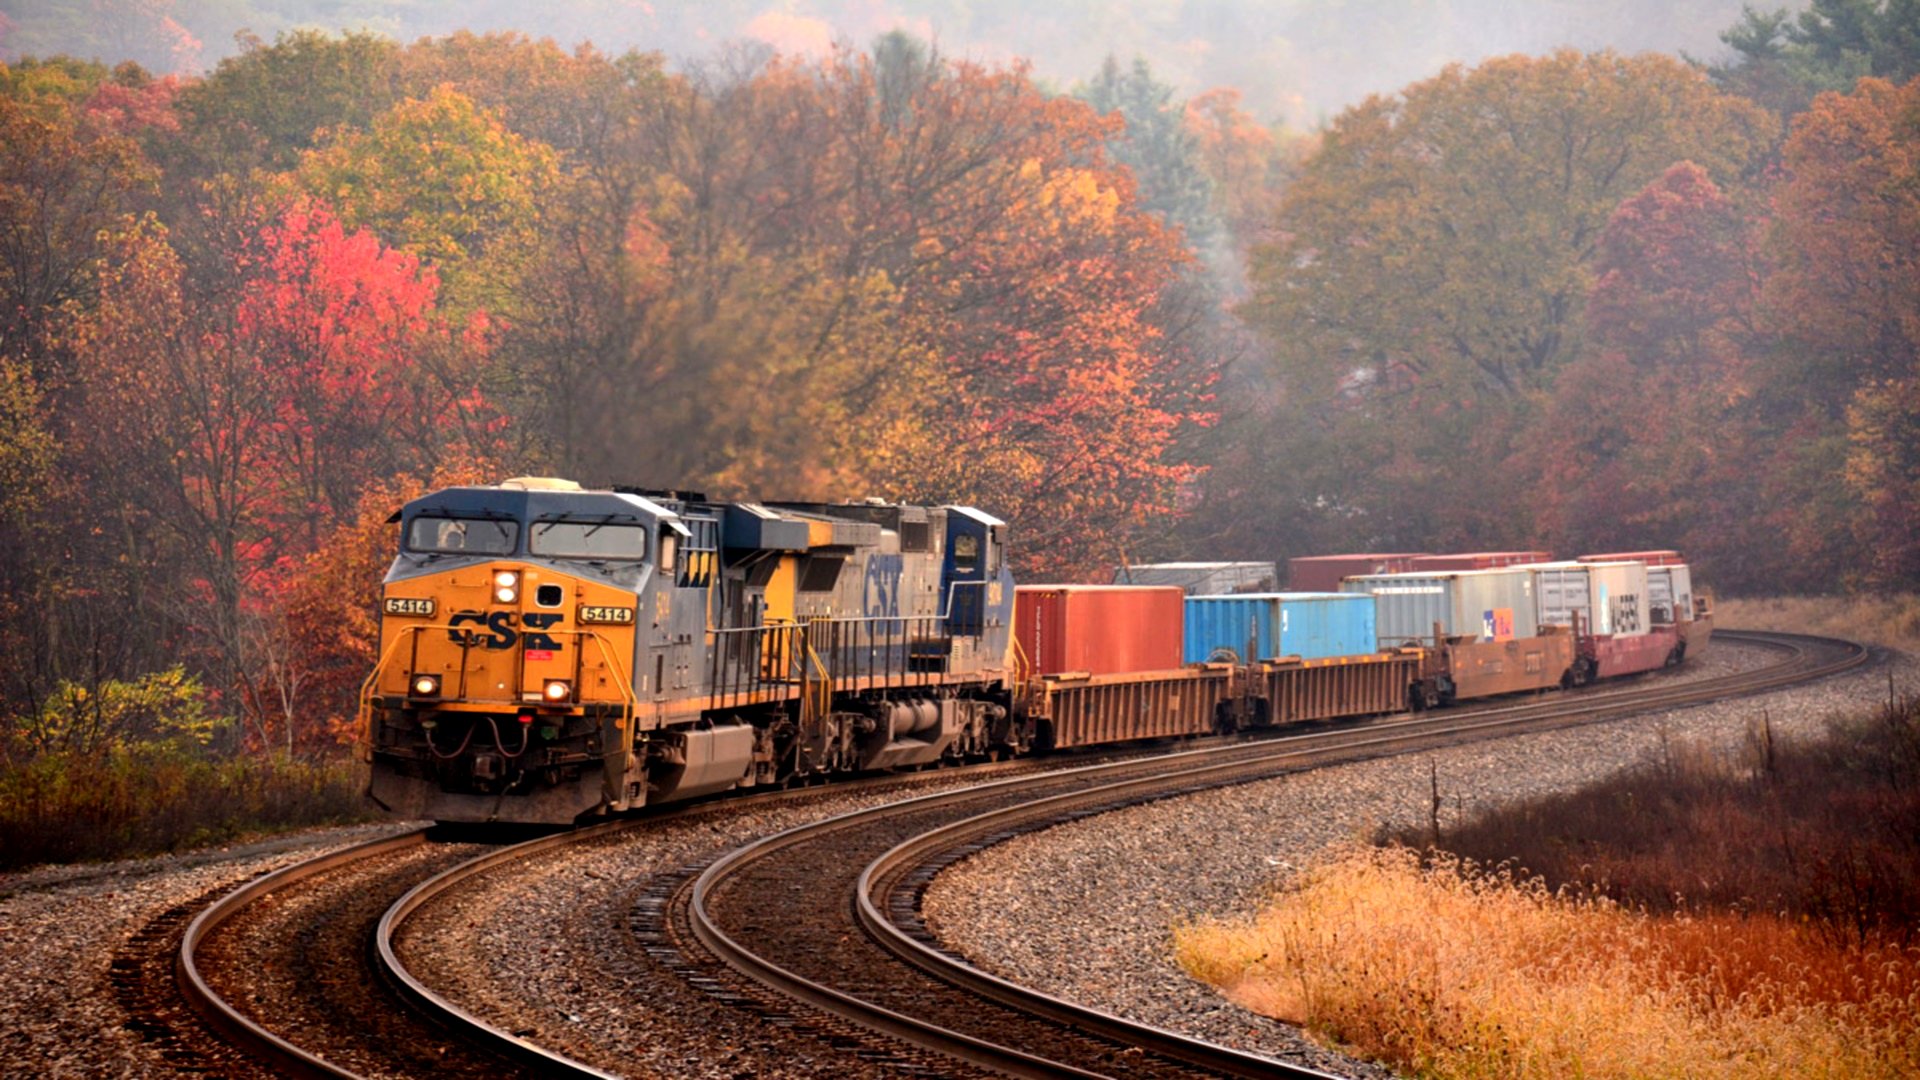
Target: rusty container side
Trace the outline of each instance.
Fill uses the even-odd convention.
[[[1255,693],[1267,698],[1269,722],[1276,724],[1403,711],[1408,707],[1409,689],[1421,670],[1422,656],[1418,649],[1364,656],[1260,665],[1251,672]]]
[[[1410,572],[1483,570],[1554,561],[1550,552],[1529,550],[1438,554],[1420,556],[1412,560]]]
[[[1680,565],[1686,561],[1679,551],[1668,549],[1592,554],[1578,556],[1575,561],[1584,562],[1610,562],[1635,561],[1644,563],[1650,567]]]
[[[1425,553],[1359,553],[1353,554],[1290,558],[1288,592],[1339,592],[1341,580],[1348,576],[1405,572],[1412,568],[1412,560],[1423,557]]]
[[[1184,592],[1175,586],[1027,585],[1016,588],[1015,624],[1018,643],[1036,675],[1079,673],[1094,675],[1166,671],[1181,668]]]
[[[1538,636],[1504,641],[1451,644],[1441,651],[1440,661],[1454,686],[1454,698],[1459,700],[1558,687],[1575,660],[1575,642],[1572,635],[1565,633],[1544,633]]]
[[[1152,673],[1099,676],[1086,679],[1042,679],[1035,683],[1028,714],[1049,724],[1052,730],[1052,747],[1062,749],[1143,739],[1210,734],[1215,730],[1217,709],[1229,692],[1233,672],[1224,665]]]
[[[1681,640],[1678,628],[1672,625],[1661,625],[1649,632],[1635,635],[1598,637],[1592,643],[1596,677],[1604,679],[1639,673],[1664,667],[1677,653]]]

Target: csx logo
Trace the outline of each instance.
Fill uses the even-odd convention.
[[[523,616],[511,611],[465,611],[454,614],[449,620],[451,642],[464,647],[481,647],[493,650],[510,649],[523,640],[526,648],[534,650],[552,650],[560,647],[545,631],[563,619],[562,613],[527,613]],[[459,628],[464,624],[478,624],[486,629],[487,634]],[[524,623],[524,629],[517,628],[516,623]]]

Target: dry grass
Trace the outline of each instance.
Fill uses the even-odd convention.
[[[38,863],[120,858],[223,843],[249,834],[373,819],[377,815],[361,794],[366,780],[360,768],[350,761],[308,762],[283,758],[216,758],[170,746],[148,745],[89,754],[51,753],[14,768],[0,769],[0,871]]]
[[[1920,950],[1841,945],[1769,917],[1662,918],[1627,910],[1602,897],[1574,896],[1443,856],[1427,864],[1411,849],[1353,847],[1322,865],[1251,923],[1201,923],[1180,928],[1175,938],[1182,966],[1251,1009],[1296,1023],[1421,1076],[1452,1078],[1776,1077],[1875,1078],[1920,1075]]]
[[[1778,739],[1764,713],[1752,718],[1747,744],[1721,752],[1663,737],[1656,758],[1578,791],[1550,795],[1470,820],[1437,838],[1446,850],[1485,864],[1507,863],[1544,878],[1548,886],[1601,894],[1628,907],[1666,915],[1683,911],[1770,914],[1808,925],[1838,939],[1920,944],[1920,698],[1907,698],[1866,716],[1835,724],[1820,738]],[[1429,828],[1379,838],[1418,848],[1436,840]]]
[[[1435,839],[1425,831],[1384,838],[1391,845],[1343,849],[1250,923],[1196,923],[1175,933],[1181,965],[1249,1008],[1294,1022],[1421,1076],[1452,1078],[1611,1077],[1920,1077],[1920,699],[1907,698],[1802,742],[1777,742],[1761,717],[1747,746],[1725,753],[1665,742],[1659,759],[1592,787],[1503,809],[1439,837],[1448,851],[1410,848]]]
[[[1920,594],[1893,594],[1846,596],[1801,596],[1770,598],[1722,598],[1715,603],[1715,623],[1718,627],[1805,633],[1861,640],[1920,655]]]

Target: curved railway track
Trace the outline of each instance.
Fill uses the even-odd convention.
[[[1726,631],[1719,638],[1776,650],[1782,662],[1729,676],[1647,687],[1612,688],[1530,701],[1240,739],[1201,740],[1206,748],[1043,770],[1023,762],[984,771],[1023,774],[844,814],[756,841],[659,881],[640,896],[631,919],[633,944],[712,999],[878,1066],[939,1075],[984,1071],[1020,1075],[1322,1075],[1313,1071],[1144,1027],[1008,984],[941,950],[918,918],[920,895],[940,867],[1013,835],[1130,804],[1332,763],[1752,694],[1844,671],[1868,659],[1863,647],[1828,639]],[[381,897],[401,893],[360,935],[382,997],[343,1008],[408,1013],[405,1020],[364,1033],[388,1045],[374,1072],[397,1074],[608,1076],[468,1014],[403,965],[393,940],[407,918],[459,884],[561,846],[642,828],[665,817],[730,811],[741,801],[728,800],[542,838],[469,858],[451,847],[400,875],[378,875]],[[243,886],[200,913],[182,934],[175,974],[182,995],[223,1040],[287,1076],[353,1076],[366,1056],[326,1046],[298,1046],[226,998],[201,972],[206,945],[251,908],[313,883],[430,843],[426,833],[411,833],[292,866]],[[232,1071],[216,1050],[203,1049],[208,1069]],[[756,797],[802,798],[837,787]]]

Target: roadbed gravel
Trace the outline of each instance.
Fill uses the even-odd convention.
[[[1318,770],[1152,803],[1049,828],[984,850],[938,875],[925,896],[926,921],[945,947],[995,975],[1102,1010],[1245,1050],[1298,1059],[1300,1030],[1245,1010],[1182,971],[1173,960],[1172,928],[1200,917],[1238,917],[1253,914],[1330,844],[1371,838],[1379,829],[1427,824],[1435,774],[1442,799],[1441,828],[1510,802],[1587,785],[1685,744],[1738,750],[1764,712],[1777,735],[1814,734],[1834,720],[1886,701],[1891,670],[1898,692],[1920,692],[1920,662],[1893,654],[1883,663],[1806,686],[1758,697]],[[1704,678],[1766,663],[1776,655],[1757,648],[1718,643],[1689,667],[1686,678]],[[1382,1067],[1324,1060],[1319,1067],[1342,1076],[1390,1076]]]
[[[303,831],[256,842],[152,858],[44,867],[0,875],[0,1077],[169,1077],[201,1074],[175,1069],[160,1046],[143,1036],[117,1001],[112,982],[113,955],[147,924],[176,906],[218,893],[265,873],[328,851],[419,827],[422,823],[383,824]]]

